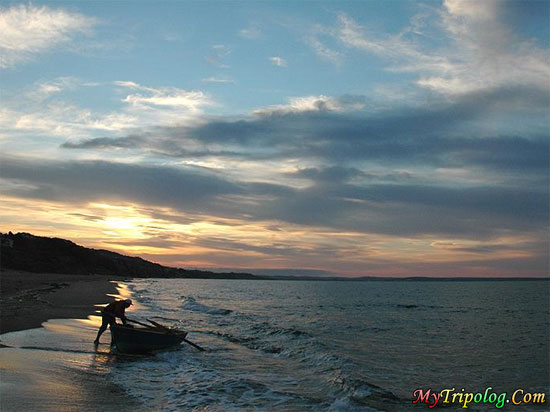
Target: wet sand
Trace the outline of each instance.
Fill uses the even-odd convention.
[[[62,365],[64,354],[49,351],[9,348],[2,348],[1,352],[0,409],[4,412],[38,411],[42,412],[125,411],[139,412],[146,409],[137,401],[128,395],[116,385],[105,383],[105,377],[97,373],[80,371]]]
[[[117,289],[112,277],[29,273],[3,270],[0,274],[0,347],[0,392],[0,411],[142,411],[144,407],[107,378],[109,374],[116,373],[117,357],[110,354],[108,330],[102,337],[103,344],[96,348],[92,343],[101,317],[91,315],[98,311],[97,305],[107,303],[114,299],[106,294],[117,295]]]
[[[115,280],[122,280],[107,276],[95,275],[71,275],[34,273],[6,270],[1,270],[0,275],[0,333],[40,327],[42,323],[50,319],[85,318],[96,311],[94,305],[111,302],[112,298],[105,295],[117,293]]]

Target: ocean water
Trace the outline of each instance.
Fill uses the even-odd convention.
[[[426,409],[427,405],[412,404],[413,393],[417,388],[438,390],[454,388],[459,391],[507,393],[507,398],[519,387],[526,392],[544,392],[548,399],[550,384],[550,281],[443,282],[433,281],[371,281],[365,282],[212,280],[190,279],[137,279],[121,286],[121,296],[132,296],[136,304],[127,315],[137,320],[151,319],[169,326],[175,326],[189,331],[188,339],[208,349],[203,353],[188,345],[146,356],[125,356],[109,352],[109,344],[101,345],[96,353],[91,345],[100,319],[48,321],[42,329],[1,335],[2,342],[15,347],[2,351],[42,362],[41,370],[48,376],[63,376],[85,388],[90,380],[113,384],[135,399],[148,411],[405,411]],[[548,401],[543,406],[505,404],[504,409],[523,411],[548,410]],[[483,411],[496,410],[495,405],[471,402],[467,410]],[[42,400],[42,410],[72,410],[59,402],[48,409]],[[0,388],[10,396],[17,398],[4,380]],[[107,331],[101,340],[108,344],[110,337]],[[446,409],[462,410],[458,403]],[[82,407],[74,410],[107,410]],[[75,391],[66,383],[66,392]]]
[[[140,319],[148,318],[190,331],[189,339],[208,349],[204,354],[188,346],[143,360],[114,364],[112,378],[129,392],[155,410],[239,411],[244,410],[293,411],[312,410],[342,411],[411,410],[423,407],[412,403],[414,389],[454,389],[477,393],[491,387],[498,394],[518,390],[549,393],[550,368],[549,281],[443,282],[379,281],[359,282],[309,281],[160,280],[134,280],[128,287],[141,306],[131,315]],[[469,410],[495,410],[494,405],[470,403]],[[529,406],[522,405],[520,409],[529,410]]]

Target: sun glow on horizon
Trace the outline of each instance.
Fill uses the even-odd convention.
[[[393,2],[390,14],[386,2],[335,2],[327,9],[322,2],[218,2],[214,9],[205,2],[168,2],[159,8],[153,1],[138,2],[130,13],[115,2],[37,1],[28,5],[8,1],[0,7],[0,24],[5,38],[0,39],[2,106],[0,110],[0,178],[2,229],[65,238],[88,247],[103,248],[169,265],[235,268],[269,268],[315,270],[347,275],[410,276],[547,276],[549,272],[549,148],[550,11],[541,1],[516,2],[447,0],[436,3]]]
[[[205,216],[191,216],[166,208],[156,208],[142,205],[95,202],[68,209],[57,203],[22,201],[5,197],[0,208],[8,219],[3,222],[10,231],[27,231],[39,235],[64,237],[88,247],[103,248],[133,256],[139,256],[168,266],[209,268],[224,267],[269,269],[294,267],[298,261],[301,268],[330,270],[345,275],[379,275],[382,270],[394,276],[406,276],[409,267],[452,265],[467,261],[481,265],[478,276],[488,272],[487,262],[530,258],[536,251],[529,251],[528,245],[537,241],[529,236],[508,235],[484,241],[422,237],[405,239],[394,236],[371,235],[318,228],[314,229],[272,221],[251,223],[234,219],[224,219]],[[36,231],[39,222],[48,219],[53,223],[63,222],[65,232],[62,236],[55,228]],[[33,217],[24,225],[16,224],[19,212],[10,219],[7,210],[27,211]],[[349,256],[353,256],[356,263],[345,271]],[[332,250],[329,255],[324,250]]]

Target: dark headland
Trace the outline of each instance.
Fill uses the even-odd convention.
[[[20,233],[14,234],[10,233],[6,234],[0,233],[1,244],[0,255],[0,268],[5,269],[10,269],[29,272],[88,275],[105,275],[123,277],[158,278],[205,278],[228,279],[244,279],[261,278],[252,274],[231,272],[223,273],[217,273],[200,270],[192,270],[168,267],[145,260],[139,257],[131,257],[107,250],[86,248],[66,239],[37,236],[27,233]]]

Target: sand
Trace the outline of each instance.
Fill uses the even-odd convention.
[[[104,376],[92,370],[84,371],[66,366],[67,361],[73,362],[78,359],[77,355],[41,350],[35,350],[11,348],[1,348],[0,353],[2,360],[0,364],[0,411],[5,412],[80,412],[95,411],[140,412],[148,409],[116,385],[107,383]],[[89,357],[94,355],[80,355]]]
[[[108,343],[96,347],[92,344],[100,320],[97,316],[85,319],[98,311],[97,304],[106,304],[114,299],[106,294],[117,295],[116,282],[111,276],[42,274],[13,271],[0,271],[0,331],[0,388],[0,410],[5,411],[133,411],[140,411],[146,408],[105,377],[110,373],[117,373],[110,365],[116,361],[116,355],[111,355]],[[107,343],[111,339],[107,331],[101,339]]]
[[[97,310],[96,304],[107,303],[114,300],[106,294],[117,294],[115,279],[111,277],[98,275],[73,275],[33,273],[5,270],[0,273],[0,333],[40,327],[42,323],[50,319],[85,318]]]

